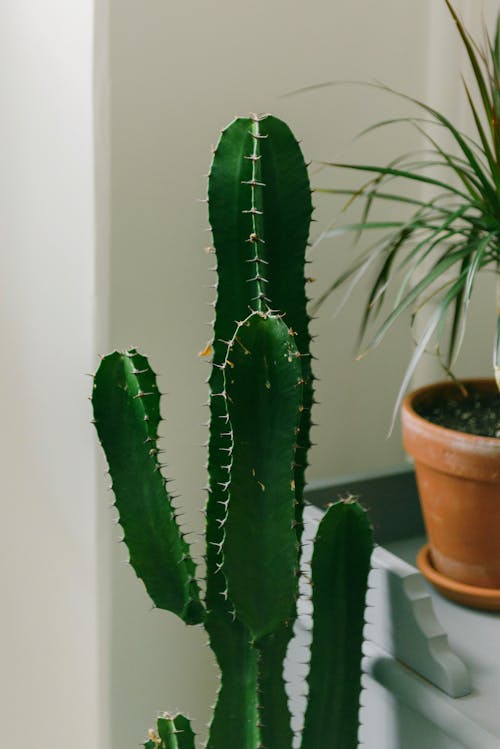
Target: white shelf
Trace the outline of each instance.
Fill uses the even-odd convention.
[[[447,600],[424,581],[425,586],[430,594],[437,618],[447,633],[451,649],[466,663],[471,679],[471,694],[453,701],[464,715],[484,730],[496,738],[496,747],[500,747],[500,613],[493,613],[466,608]],[[426,540],[419,538],[390,544],[390,551],[406,561],[414,564],[417,551]],[[470,749],[483,749],[483,744],[477,744]]]

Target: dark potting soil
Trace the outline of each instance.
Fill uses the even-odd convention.
[[[424,418],[433,423],[451,429],[477,435],[500,438],[500,393],[495,392],[473,391],[469,389],[467,396],[462,396],[457,389],[457,397],[452,397],[448,394],[445,398],[428,403],[416,404],[415,411]]]

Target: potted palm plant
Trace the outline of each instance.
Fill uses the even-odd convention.
[[[361,320],[362,354],[380,343],[403,313],[411,311],[411,326],[415,347],[401,385],[394,413],[402,406],[403,436],[406,449],[413,457],[430,544],[420,551],[418,562],[425,575],[447,596],[474,606],[500,609],[500,395],[500,252],[500,14],[493,39],[485,32],[485,42],[481,45],[468,32],[449,0],[445,1],[470,61],[476,92],[464,82],[464,94],[475,125],[475,136],[471,139],[440,112],[421,101],[378,84],[371,84],[402,97],[417,106],[424,117],[385,120],[364,131],[409,121],[427,140],[427,149],[420,158],[406,154],[385,165],[336,163],[329,166],[366,173],[370,176],[358,189],[325,191],[348,196],[348,204],[362,200],[363,208],[360,222],[342,228],[360,235],[377,229],[377,240],[335,281],[319,301],[347,282],[354,285],[375,269]],[[479,273],[487,271],[497,274],[497,321],[492,335],[494,379],[458,381],[452,371],[462,340],[470,303]],[[419,360],[432,344],[449,380],[405,395]],[[396,203],[407,207],[409,215],[400,220],[380,221],[372,219],[372,207]],[[406,197],[392,182],[425,186],[428,197]],[[430,121],[454,143],[451,150],[428,127]],[[396,292],[392,308],[384,314],[386,295],[393,288]]]

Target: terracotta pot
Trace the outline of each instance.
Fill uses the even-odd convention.
[[[415,406],[431,401],[444,392],[456,394],[456,385],[448,382],[424,387],[409,394],[405,399],[402,410],[403,438],[405,449],[414,458],[417,481],[430,547],[430,558],[433,568],[451,581],[481,588],[500,589],[500,439],[471,435],[445,428],[431,423],[416,413]],[[483,390],[497,390],[493,380],[470,380],[463,383]]]

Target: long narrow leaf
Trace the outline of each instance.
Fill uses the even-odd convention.
[[[445,0],[450,13],[454,20],[465,47],[472,67],[474,72],[474,76],[479,90],[488,121],[492,122],[492,103],[490,99],[488,89],[481,70],[481,67],[475,53],[469,36],[449,0]]]
[[[364,171],[381,174],[389,174],[394,176],[443,188],[449,192],[469,201],[469,196],[456,188],[442,181],[423,175],[417,174],[407,171],[383,167],[379,167],[372,165],[362,165],[346,163],[332,162],[321,162],[328,166],[359,171]]]
[[[497,321],[495,335],[493,354],[493,363],[495,376],[498,388],[500,391],[500,275],[497,276],[496,298],[497,306],[496,304]],[[499,274],[499,267],[497,263],[497,274]]]
[[[436,120],[442,123],[451,134],[457,144],[483,185],[485,194],[491,201],[494,206],[496,202],[496,193],[489,182],[462,133],[443,115],[437,110],[417,99],[384,85],[379,84],[381,88],[417,105],[434,116]]]
[[[498,166],[484,130],[482,123],[471,95],[470,91],[464,78],[462,78],[464,88],[472,115],[474,119],[475,125],[481,141],[485,157],[487,159],[489,168],[493,178],[494,178],[497,190],[497,195],[500,188],[500,176]]]
[[[419,297],[421,293],[433,283],[436,279],[440,278],[445,271],[459,261],[468,252],[467,248],[444,257],[434,268],[431,272],[426,275],[401,301],[398,305],[387,318],[383,324],[378,330],[367,349],[364,351],[363,355],[378,345],[394,322],[401,314],[405,310]]]
[[[438,326],[440,321],[445,314],[450,304],[465,281],[464,277],[460,277],[453,286],[437,308],[433,312],[415,349],[408,365],[399,390],[392,416],[389,433],[392,433],[395,424],[398,417],[402,401],[419,362]]]
[[[465,332],[465,321],[463,301],[464,297],[465,284],[463,284],[458,291],[452,302],[453,306],[453,314],[446,361],[447,368],[451,368],[456,351],[458,351]],[[470,257],[467,255],[462,259],[460,277],[464,276],[466,282],[468,275],[468,269],[470,262]],[[439,334],[438,340],[439,342],[441,337]]]

